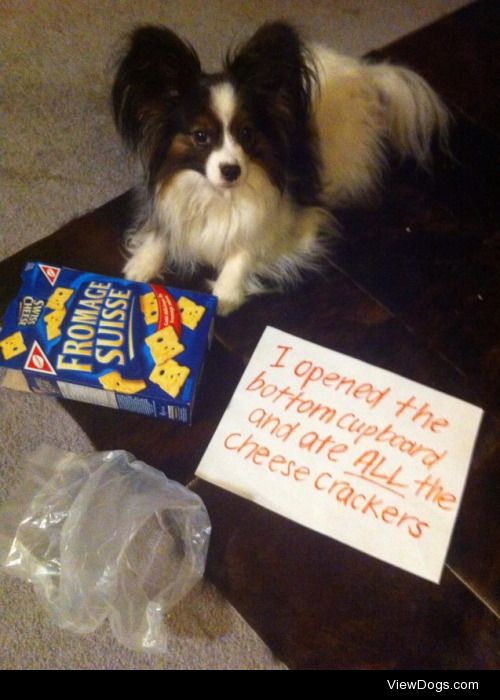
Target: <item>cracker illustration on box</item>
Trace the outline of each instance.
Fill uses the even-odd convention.
[[[73,294],[73,291],[74,290],[62,287],[57,287],[48,299],[46,305],[46,309],[57,310],[63,310],[66,303]]]
[[[189,368],[178,364],[175,360],[168,360],[166,363],[156,366],[150,376],[150,380],[159,386],[161,389],[174,398],[177,397],[185,382],[190,372]]]
[[[60,327],[64,318],[65,318],[66,312],[64,308],[60,309],[54,310],[46,314],[44,318],[44,321],[46,325],[47,339],[52,340],[60,335],[61,333]]]
[[[140,296],[140,307],[143,314],[148,325],[154,323],[158,322],[159,314],[158,303],[155,295],[152,291],[148,293]]]
[[[182,324],[189,328],[191,330],[195,330],[198,324],[203,316],[206,308],[197,304],[184,296],[181,296],[178,301],[178,305],[181,315]]]
[[[3,339],[0,343],[0,347],[4,359],[8,360],[26,351],[27,347],[24,343],[23,337],[20,331],[18,331]]]
[[[184,351],[184,345],[180,343],[174,329],[170,326],[169,326],[152,334],[145,339],[145,341],[149,348],[152,356],[156,365],[162,364],[173,358]]]
[[[99,381],[105,390],[115,391],[126,394],[135,394],[145,389],[147,385],[146,382],[140,379],[124,379],[118,371],[113,371],[99,377]]]

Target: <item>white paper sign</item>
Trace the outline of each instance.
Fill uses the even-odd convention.
[[[268,327],[263,335],[229,405],[198,468],[197,476],[368,554],[434,582],[439,582],[482,414],[482,409],[397,375]]]

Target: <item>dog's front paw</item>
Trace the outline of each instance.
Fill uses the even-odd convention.
[[[141,249],[131,257],[123,268],[123,272],[126,279],[139,282],[147,282],[157,277],[161,276],[162,264],[155,258],[150,255],[146,254],[145,255]]]
[[[211,289],[212,294],[217,297],[217,314],[221,316],[226,316],[235,311],[245,302],[245,294],[240,288],[230,288],[215,281],[208,283]]]
[[[218,316],[227,316],[238,309],[243,303],[243,299],[233,299],[218,297],[217,312]]]

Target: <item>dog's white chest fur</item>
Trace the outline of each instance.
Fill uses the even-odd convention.
[[[321,207],[298,207],[291,198],[274,187],[258,165],[251,163],[245,184],[230,190],[219,192],[201,175],[193,171],[185,171],[178,174],[164,188],[158,188],[152,217],[144,228],[130,237],[129,250],[132,254],[125,268],[127,278],[141,281],[153,278],[161,274],[165,259],[183,272],[192,272],[200,263],[212,266],[218,273],[217,280],[212,285],[212,290],[219,300],[219,313],[228,313],[242,304],[248,294],[263,292],[265,288],[259,276],[263,274],[278,287],[293,280],[300,270],[315,263],[320,246],[316,233],[321,224],[326,224],[327,214]]]
[[[185,171],[177,174],[167,187],[157,192],[155,212],[160,229],[165,233],[168,240],[169,257],[178,265],[188,269],[200,262],[208,264],[219,270],[226,256],[242,247],[255,249],[256,253],[265,247],[266,230],[277,225],[273,220],[279,212],[278,200],[279,195],[258,167],[251,164],[246,183],[240,187],[221,191],[216,190],[204,176],[193,171]]]

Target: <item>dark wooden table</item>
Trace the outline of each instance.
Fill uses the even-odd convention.
[[[214,526],[206,573],[283,661],[293,668],[366,669],[487,669],[500,667],[498,614],[500,610],[499,559],[500,448],[499,433],[500,360],[498,306],[500,299],[500,266],[499,89],[496,59],[499,50],[500,6],[495,0],[478,2],[381,50],[377,55],[411,66],[425,76],[442,94],[456,114],[451,144],[455,161],[438,156],[433,175],[418,172],[408,164],[393,170],[382,200],[371,210],[337,212],[344,235],[332,245],[332,264],[322,277],[312,276],[294,294],[254,299],[229,318],[219,319],[191,428],[74,402],[63,402],[99,449],[123,448],[190,486],[204,498]],[[248,360],[266,324],[393,371],[482,406],[486,411],[441,584],[434,585],[314,532],[192,476]],[[0,306],[16,292],[23,262],[33,259],[109,274],[119,274],[122,264],[118,246],[129,215],[128,193],[71,222],[54,234],[0,263]],[[200,281],[169,278],[168,283],[196,287]]]

